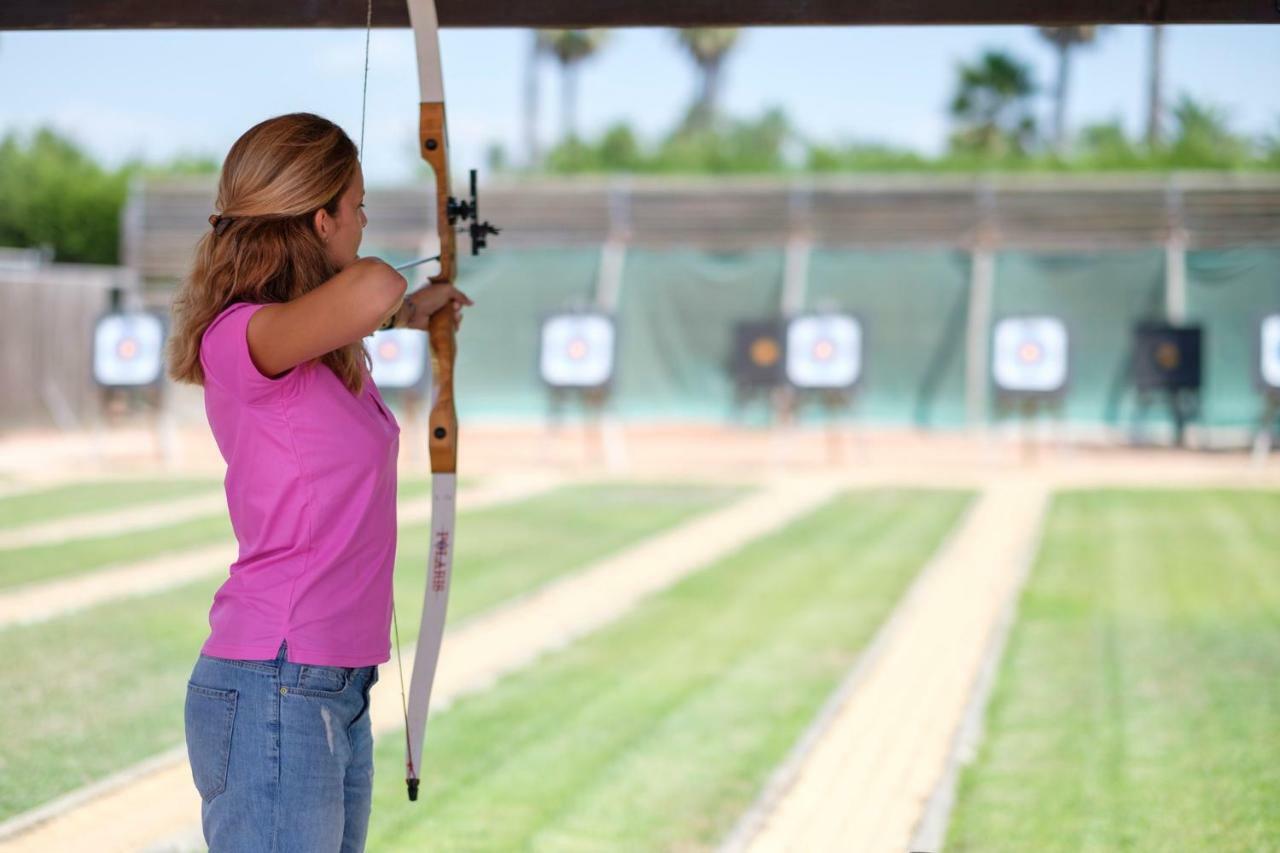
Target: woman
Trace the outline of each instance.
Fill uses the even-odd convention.
[[[199,240],[192,272],[175,298],[168,371],[173,380],[203,385],[208,422],[227,467],[224,490],[240,553],[209,611],[210,630],[188,684],[185,717],[188,755],[202,806],[204,835],[212,851],[351,851],[363,849],[371,803],[372,743],[367,701],[380,663],[389,660],[393,567],[396,548],[396,471],[399,426],[372,381],[362,338],[391,325],[424,330],[435,311],[452,310],[458,323],[469,298],[451,286],[434,285],[405,296],[407,281],[380,259],[356,257],[365,223],[363,179],[355,146],[341,128],[313,114],[291,114],[263,121],[235,141],[223,165],[211,229]]]

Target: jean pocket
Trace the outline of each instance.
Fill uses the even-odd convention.
[[[350,683],[353,670],[347,667],[302,664],[299,668],[296,685],[289,688],[290,692],[312,696],[336,696],[344,692]]]
[[[225,790],[228,773],[231,745],[238,694],[236,690],[219,690],[188,683],[184,720],[189,761],[195,785],[204,802],[211,801]]]

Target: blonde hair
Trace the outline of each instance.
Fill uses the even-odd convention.
[[[199,358],[201,338],[212,321],[233,302],[278,303],[290,301],[322,284],[337,272],[311,222],[320,208],[336,215],[340,196],[350,186],[359,164],[356,147],[340,126],[311,113],[294,113],[268,119],[249,129],[233,144],[222,166],[215,207],[222,213],[217,226],[205,232],[196,246],[193,266],[176,293],[172,306],[172,333],[168,342],[168,374],[173,380],[203,386],[205,377]],[[360,360],[370,367],[369,356],[359,339],[319,358],[355,396],[364,388]]]

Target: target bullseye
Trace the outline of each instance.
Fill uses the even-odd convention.
[[[997,322],[994,327],[991,369],[993,380],[1001,392],[1014,395],[1049,396],[1061,392],[1068,382],[1069,337],[1064,323],[1058,318],[1050,316],[1005,317]]]
[[[399,328],[378,331],[374,334],[370,354],[372,365],[371,373],[375,383],[381,389],[403,390],[429,385],[430,373],[428,366],[428,337],[421,332],[411,329]]]
[[[93,375],[96,382],[105,387],[138,387],[156,384],[162,377],[165,330],[163,320],[156,314],[144,311],[106,313],[97,322],[94,332],[93,357]]]
[[[547,319],[542,326],[539,366],[543,381],[555,388],[599,388],[609,384],[614,370],[615,330],[612,318],[604,314],[586,312],[555,315]]]
[[[1260,373],[1263,384],[1274,391],[1280,391],[1280,314],[1272,314],[1263,319],[1260,329]]]
[[[854,317],[842,314],[821,314],[795,317],[790,322],[787,329],[786,374],[791,384],[798,388],[838,390],[853,388],[861,377],[863,337],[861,323]]]
[[[780,357],[780,352],[776,341],[770,338],[759,338],[751,344],[750,352],[752,361],[760,367],[770,367],[776,364]]]

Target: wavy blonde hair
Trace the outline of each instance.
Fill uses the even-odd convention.
[[[268,119],[247,130],[232,146],[222,166],[215,206],[223,218],[231,220],[205,232],[195,249],[193,266],[176,293],[172,306],[172,332],[168,344],[168,375],[175,381],[203,386],[205,377],[199,356],[202,334],[219,314],[234,302],[279,303],[290,301],[322,284],[339,271],[329,259],[311,221],[320,208],[336,215],[340,197],[353,181],[359,162],[356,146],[338,125],[311,113],[294,113]],[[371,367],[363,341],[357,340],[319,358],[355,396],[364,388],[360,361]]]

